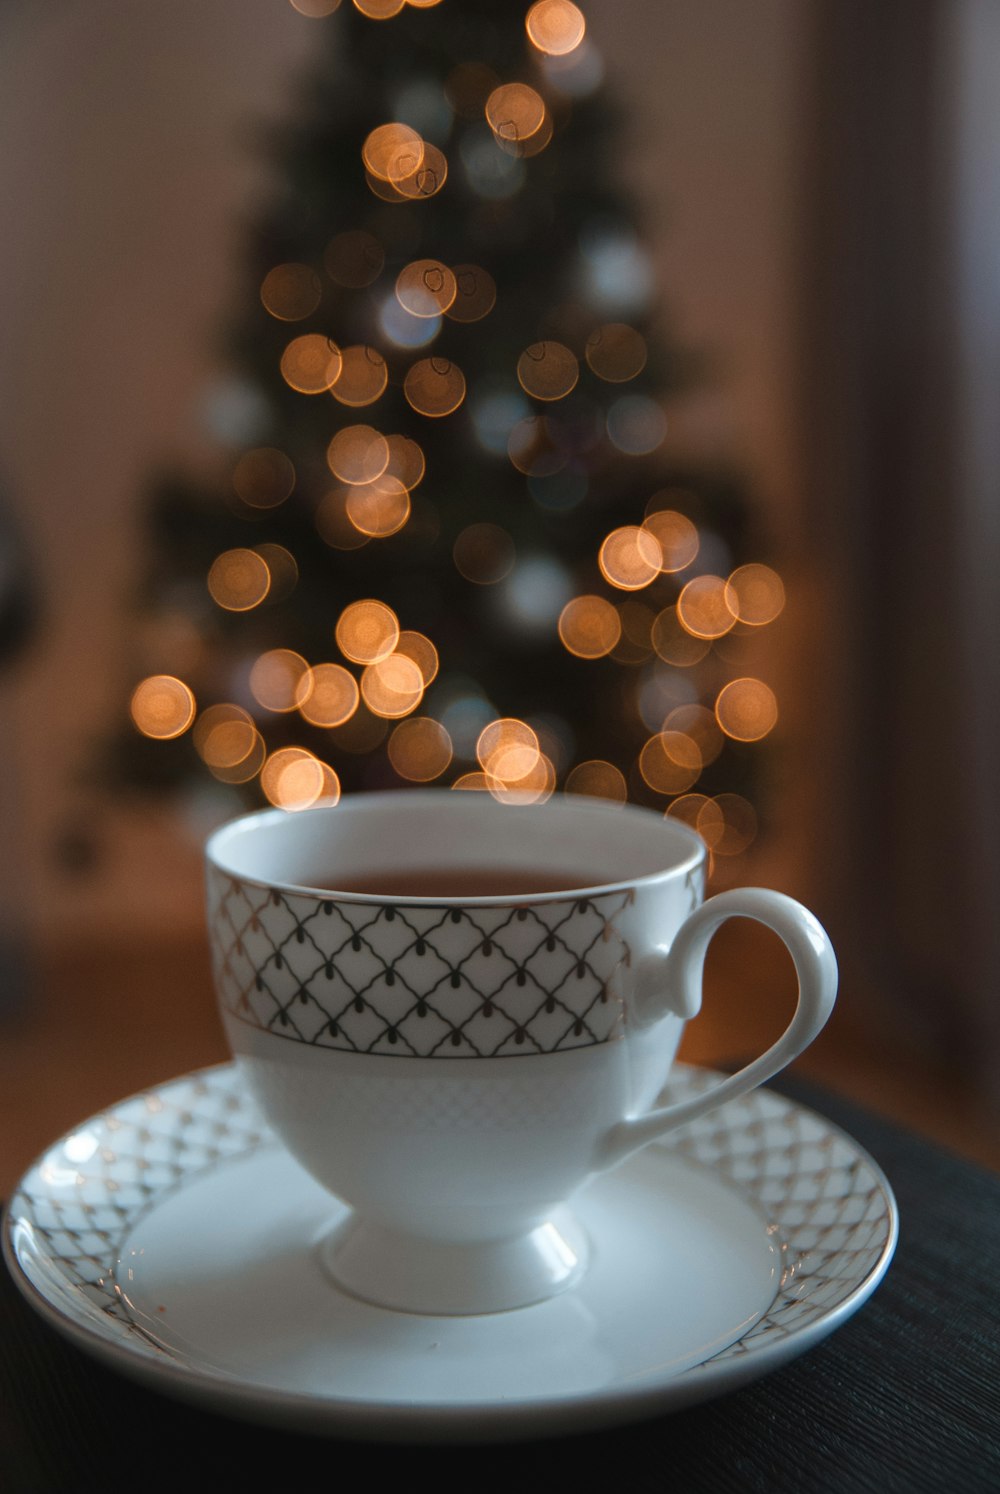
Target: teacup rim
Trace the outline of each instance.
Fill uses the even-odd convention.
[[[579,798],[569,804],[559,799],[542,805],[498,806],[503,812],[516,813],[522,810],[566,812],[661,819],[665,829],[688,844],[688,854],[669,866],[647,874],[551,892],[472,896],[421,896],[352,892],[276,878],[266,879],[237,871],[220,858],[220,844],[249,830],[252,826],[283,821],[293,813],[296,817],[341,814],[348,806],[400,797],[453,802],[453,790],[424,788],[416,789],[369,791],[348,795],[333,805],[318,805],[294,812],[279,808],[256,810],[236,817],[217,827],[207,838],[204,849],[207,865],[243,884],[264,890],[346,904],[405,907],[510,907],[580,901],[633,890],[642,890],[690,873],[705,864],[708,848],[697,832],[684,823],[640,805]]]

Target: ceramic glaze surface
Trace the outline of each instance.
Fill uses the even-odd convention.
[[[229,1042],[268,1121],[300,1163],[359,1216],[331,1241],[326,1264],[335,1279],[364,1299],[419,1313],[486,1312],[525,1305],[575,1282],[585,1257],[564,1206],[590,1177],[717,1100],[703,1095],[682,1110],[649,1112],[672,1064],[684,1021],[699,1011],[703,955],[713,931],[729,916],[753,916],[779,932],[792,954],[801,985],[796,1015],[778,1044],[719,1089],[719,1102],[761,1082],[805,1047],[826,1020],[836,991],[836,967],[826,936],[805,909],[776,893],[750,889],[703,902],[705,847],[689,829],[637,808],[568,801],[535,809],[499,805],[486,795],[430,791],[355,796],[333,809],[252,815],[218,831],[208,843],[208,916],[216,986]],[[455,875],[473,865],[542,876],[573,865],[608,867],[607,886],[496,897],[399,898],[340,890],[385,862],[388,837],[398,875]]]
[[[91,1118],[47,1152],[21,1182],[6,1218],[5,1247],[16,1279],[36,1307],[83,1347],[157,1388],[250,1419],[341,1436],[441,1440],[485,1440],[591,1429],[664,1412],[733,1388],[810,1348],[860,1306],[888,1268],[898,1228],[893,1198],[878,1168],[847,1136],[804,1109],[762,1090],[694,1121],[589,1186],[577,1207],[594,1259],[577,1285],[538,1306],[479,1317],[418,1317],[371,1307],[335,1290],[324,1273],[319,1246],[344,1210],[298,1168],[265,1127],[233,1064],[176,1080]],[[678,1067],[669,1097],[673,1101],[708,1090],[720,1076]]]

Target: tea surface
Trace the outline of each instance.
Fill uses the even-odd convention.
[[[395,870],[352,876],[337,875],[322,879],[321,885],[333,891],[399,899],[424,898],[532,897],[541,894],[578,891],[584,888],[603,885],[614,879],[599,873],[592,874],[578,869],[561,872],[541,872],[532,867],[495,869],[480,865],[471,868]]]

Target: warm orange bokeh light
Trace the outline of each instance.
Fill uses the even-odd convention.
[[[347,551],[358,549],[369,542],[370,536],[359,531],[348,514],[347,501],[352,489],[345,487],[332,490],[321,499],[314,517],[316,528],[323,541],[332,548]]]
[[[386,438],[389,451],[389,458],[385,473],[398,480],[407,490],[412,491],[423,479],[426,468],[425,456],[421,447],[416,441],[407,436],[396,434]]]
[[[424,143],[418,132],[409,126],[398,122],[392,122],[378,127],[369,133],[362,148],[362,158],[367,171],[381,181],[392,182],[409,176],[419,168],[424,158]]]
[[[389,448],[386,438],[370,425],[360,424],[342,428],[332,438],[327,449],[327,462],[334,475],[349,485],[371,483],[385,472],[389,461]]]
[[[654,792],[667,795],[684,793],[697,779],[702,769],[701,755],[696,743],[684,733],[675,731],[663,731],[648,740],[640,753],[639,766],[643,779]]]
[[[579,377],[579,365],[576,357],[569,348],[559,342],[543,341],[530,346],[522,353],[517,366],[517,377],[524,391],[536,399],[547,401],[556,401],[568,395],[576,385]]]
[[[369,665],[387,658],[394,651],[400,635],[398,620],[391,608],[376,600],[367,599],[347,605],[338,619],[335,631],[336,641],[342,653],[353,662]]]
[[[239,612],[252,610],[264,600],[270,588],[270,571],[263,557],[253,550],[236,547],[218,556],[210,568],[207,579],[208,590],[216,604],[226,610]]]
[[[159,740],[169,740],[180,736],[190,727],[194,719],[196,707],[195,698],[190,688],[179,679],[170,675],[154,675],[142,680],[131,695],[130,714],[136,728],[145,736]]]
[[[740,622],[755,627],[763,626],[775,620],[785,606],[785,590],[780,576],[764,564],[752,563],[740,567],[733,571],[728,580],[726,588],[727,603]]]
[[[385,360],[377,350],[367,345],[356,345],[341,350],[342,365],[340,375],[331,389],[334,399],[349,407],[362,407],[375,402],[382,394],[387,386],[388,374]]]
[[[633,591],[647,587],[660,573],[662,556],[660,547],[654,536],[639,526],[630,525],[621,527],[611,532],[602,543],[598,559],[600,570],[607,581],[616,588]]]
[[[694,578],[683,587],[677,602],[677,615],[682,627],[694,637],[711,640],[724,636],[735,624],[736,618],[728,603],[726,591],[726,582],[718,576],[706,574]]]
[[[550,56],[564,56],[573,51],[583,39],[586,29],[585,17],[579,8],[570,0],[538,0],[528,11],[525,23],[529,39],[540,52]]]
[[[420,671],[426,689],[438,674],[439,666],[438,652],[431,640],[420,632],[405,630],[400,633],[396,646],[395,652],[406,656],[415,662]]]
[[[574,767],[568,776],[564,788],[567,794],[595,797],[625,804],[627,798],[627,785],[623,774],[612,764],[604,760],[587,760]]]
[[[500,141],[514,144],[528,139],[541,128],[546,117],[545,103],[535,89],[523,83],[507,83],[495,88],[486,101],[485,110],[486,119],[494,133]]]
[[[360,694],[356,679],[342,666],[332,663],[322,663],[305,670],[298,683],[295,702],[303,718],[315,726],[326,728],[341,726],[353,715],[359,704]]]
[[[233,487],[239,498],[250,507],[266,509],[276,507],[286,500],[294,489],[296,478],[295,468],[289,458],[282,452],[273,448],[256,448],[244,453],[235,467],[232,479]]]
[[[279,713],[289,712],[295,709],[299,684],[307,669],[306,660],[295,651],[281,648],[265,652],[256,659],[250,671],[249,682],[251,692],[255,700],[267,710]]]
[[[289,0],[294,9],[305,17],[314,18],[324,18],[332,14],[339,8],[341,0]]]
[[[644,367],[647,359],[647,347],[644,339],[638,331],[624,323],[611,323],[598,328],[586,339],[585,358],[592,372],[606,382],[619,383],[627,382],[638,375]]]
[[[345,288],[360,289],[372,284],[381,272],[385,259],[383,247],[372,234],[364,230],[349,230],[335,236],[327,246],[324,256],[324,265],[329,276],[335,283]]]
[[[711,641],[689,634],[680,624],[675,605],[663,610],[654,621],[651,631],[651,643],[658,656],[665,662],[679,668],[693,667],[704,659],[711,647]]]
[[[296,263],[285,263],[274,268],[266,275],[260,289],[261,302],[272,317],[285,321],[299,321],[311,315],[319,305],[322,294],[322,284],[316,272],[307,265]]]
[[[442,151],[436,146],[428,142],[424,142],[421,164],[409,175],[393,179],[387,186],[393,196],[387,200],[402,201],[417,201],[429,198],[437,194],[445,184],[448,174],[448,162]]]
[[[484,586],[496,584],[509,574],[515,564],[515,545],[506,530],[492,523],[477,523],[464,528],[456,538],[453,548],[453,558],[457,569],[469,582]]]
[[[757,830],[757,817],[752,805],[739,794],[724,793],[708,801],[699,812],[696,827],[712,851],[723,856],[738,855],[748,847],[755,837]]]
[[[214,776],[221,781],[232,784],[248,782],[259,772],[266,754],[264,742],[251,716],[242,708],[230,702],[209,707],[198,716],[193,733],[195,748]]]
[[[529,805],[542,803],[551,797],[555,787],[556,776],[554,766],[549,758],[543,752],[538,752],[530,768],[516,776],[512,773],[502,777],[488,770],[486,774],[487,786],[493,797],[505,804]],[[519,755],[512,761],[520,761]]]
[[[462,775],[453,782],[450,787],[456,790],[489,791],[489,785],[486,774],[480,771],[471,771]]]
[[[402,307],[413,316],[426,319],[441,315],[446,312],[455,300],[457,292],[456,276],[446,265],[436,259],[424,259],[411,262],[400,271],[396,283],[396,297]]]
[[[345,506],[347,518],[360,533],[371,538],[386,538],[400,531],[410,518],[411,502],[408,490],[398,479],[385,474],[372,482],[352,487],[347,492]]]
[[[419,361],[410,367],[404,382],[404,393],[408,402],[416,412],[432,418],[439,418],[453,413],[461,404],[465,396],[466,382],[462,371],[447,359],[436,357],[430,357]]]
[[[360,13],[373,20],[387,20],[399,14],[404,8],[408,0],[352,0],[355,7]]]
[[[720,727],[728,736],[741,741],[758,741],[772,730],[778,719],[777,701],[773,691],[760,679],[744,677],[729,682],[720,692],[716,700],[715,713]]]
[[[483,729],[477,741],[476,756],[486,774],[501,783],[520,782],[533,772],[541,754],[537,733],[525,722],[517,718],[502,718],[492,722]]]
[[[696,526],[684,514],[666,508],[647,514],[642,527],[655,537],[660,546],[662,556],[661,567],[665,573],[675,573],[685,568],[695,560],[699,551],[700,541]]]
[[[430,782],[446,771],[452,761],[453,751],[450,735],[440,723],[428,717],[415,717],[402,722],[394,728],[388,743],[388,757],[399,776],[414,782]]]
[[[271,601],[280,601],[286,599],[295,588],[299,573],[297,562],[292,554],[283,546],[268,542],[253,547],[264,561],[270,572],[270,589],[268,594]]]
[[[336,804],[340,796],[340,782],[334,770],[303,748],[289,747],[279,749],[268,757],[261,771],[261,786],[268,800],[277,807],[292,811],[300,811],[321,803],[328,805]]]
[[[496,285],[491,275],[479,266],[467,264],[454,266],[454,274],[456,281],[456,295],[446,313],[451,319],[461,323],[472,323],[482,319],[492,310],[496,300]]]
[[[572,599],[563,609],[558,622],[558,629],[561,640],[569,652],[582,659],[595,659],[607,655],[616,645],[621,634],[621,622],[616,608],[607,600],[595,595],[585,595]]]
[[[697,745],[704,767],[716,760],[724,747],[724,737],[713,712],[704,706],[697,704],[687,704],[676,707],[667,714],[662,729],[687,735]]]
[[[340,349],[328,338],[321,334],[305,334],[290,341],[283,351],[280,362],[280,371],[286,383],[297,392],[309,395],[317,395],[331,390],[341,374],[343,361]]]
[[[363,672],[361,682],[361,693],[368,708],[375,715],[390,719],[406,716],[420,704],[424,691],[422,672],[416,662],[405,655],[394,653],[367,666]]]

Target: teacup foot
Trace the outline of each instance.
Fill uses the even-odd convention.
[[[586,1268],[588,1249],[585,1235],[567,1210],[559,1210],[548,1220],[519,1236],[484,1242],[455,1244],[395,1233],[352,1214],[319,1242],[319,1254],[324,1270],[339,1288],[367,1303],[407,1313],[448,1316],[477,1315],[507,1311],[541,1302],[575,1284]]]

